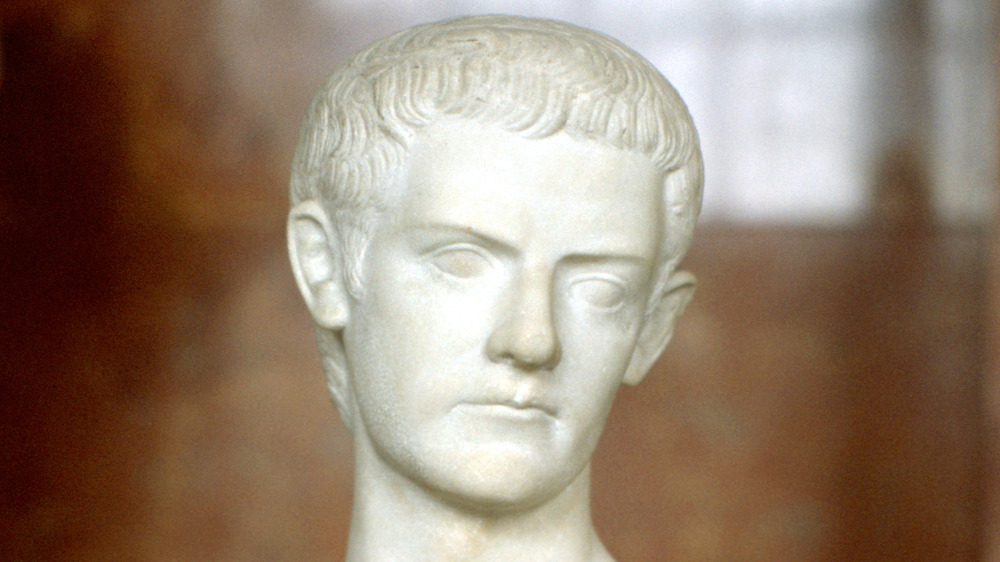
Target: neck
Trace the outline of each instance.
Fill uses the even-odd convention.
[[[519,560],[612,561],[594,530],[589,509],[590,470],[588,465],[574,481],[555,497],[539,505],[523,509],[481,510],[456,505],[400,475],[386,465],[369,449],[356,457],[355,490],[347,562],[359,562],[389,560],[437,561]]]

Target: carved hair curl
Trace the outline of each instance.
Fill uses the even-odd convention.
[[[443,117],[465,118],[500,127],[529,138],[541,138],[560,132],[647,154],[664,177],[665,229],[660,259],[659,285],[664,283],[688,247],[700,206],[703,180],[702,161],[695,128],[682,99],[658,71],[636,52],[602,34],[557,21],[509,16],[470,16],[414,27],[370,45],[339,65],[313,100],[307,112],[293,162],[290,190],[292,205],[305,200],[320,200],[333,218],[348,255],[362,256],[373,214],[384,208],[387,184],[406,159],[414,133]],[[356,260],[347,259],[347,276],[353,291],[360,288]]]

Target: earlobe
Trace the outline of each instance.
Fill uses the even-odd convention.
[[[318,202],[309,200],[298,204],[291,210],[288,220],[288,241],[291,264],[298,287],[317,326],[317,337],[320,348],[329,391],[344,422],[351,428],[355,408],[340,333],[347,324],[349,315],[348,301],[344,283],[343,262],[339,241],[324,209]]]
[[[319,326],[333,330],[340,330],[346,325],[348,317],[348,305],[342,272],[342,259],[335,235],[325,211],[317,201],[309,200],[297,204],[290,212],[288,222],[288,234],[289,254],[294,275],[300,291],[315,321]]]
[[[693,296],[697,284],[695,276],[685,271],[676,271],[671,274],[645,322],[623,380],[623,384],[636,385],[642,381],[671,339],[676,321],[682,313]]]

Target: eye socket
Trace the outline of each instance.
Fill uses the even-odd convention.
[[[492,262],[481,250],[473,246],[463,244],[445,247],[430,254],[430,261],[437,269],[453,277],[465,279],[479,277],[486,274],[492,267]]]
[[[625,302],[628,292],[625,283],[615,277],[608,275],[593,275],[574,280],[570,287],[570,293],[573,298],[582,300],[596,308],[610,311],[618,308]]]

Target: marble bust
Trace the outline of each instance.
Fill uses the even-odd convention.
[[[676,320],[694,292],[694,277],[676,267],[689,245],[702,194],[702,160],[694,125],[679,95],[647,61],[614,39],[554,20],[478,15],[411,28],[361,50],[337,68],[309,107],[293,163],[288,236],[294,276],[314,321],[330,395],[354,438],[355,486],[347,560],[611,560],[590,521],[590,459],[619,385],[639,383],[668,343]]]

